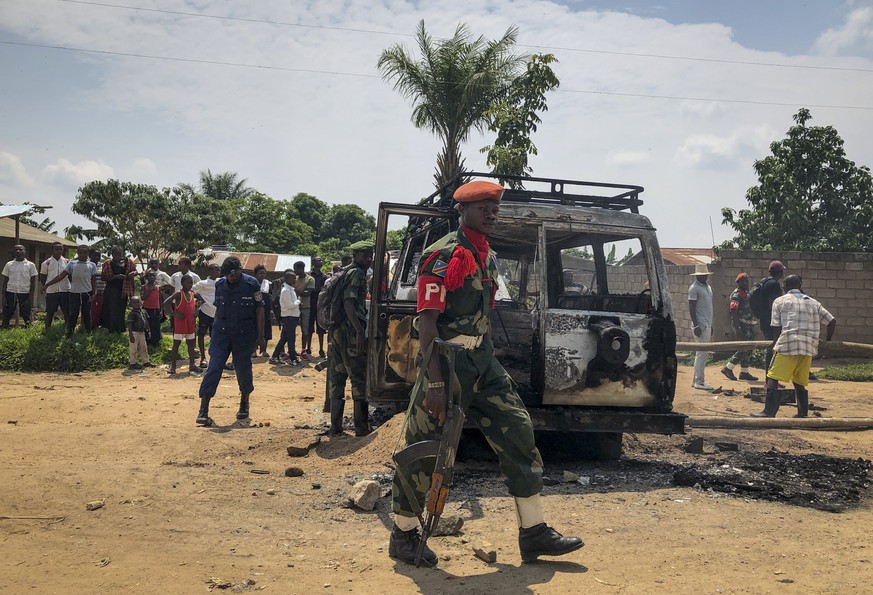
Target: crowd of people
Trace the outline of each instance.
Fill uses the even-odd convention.
[[[150,366],[147,349],[161,344],[162,326],[169,317],[173,343],[169,373],[175,373],[179,348],[184,340],[188,348],[190,372],[199,373],[207,366],[206,338],[212,334],[216,312],[215,284],[221,276],[219,264],[210,264],[204,279],[192,270],[192,261],[184,256],[177,261],[178,271],[171,275],[161,269],[159,259],[151,259],[143,270],[138,270],[133,260],[119,247],[113,247],[106,259],[85,244],[78,245],[74,259],[65,258],[65,245],[55,242],[49,257],[38,266],[27,259],[26,247],[17,244],[13,250],[14,258],[3,266],[3,328],[8,328],[16,311],[24,326],[31,325],[33,305],[40,291],[45,297],[45,328],[49,329],[60,314],[65,321],[67,337],[71,337],[79,324],[86,333],[100,326],[113,333],[128,333],[131,347],[130,362],[131,370]],[[297,365],[314,357],[326,358],[326,332],[316,322],[315,309],[319,293],[327,277],[320,257],[313,257],[308,273],[304,261],[299,261],[278,280],[268,281],[266,268],[259,264],[253,272],[264,300],[263,332],[266,343],[272,340],[272,328],[275,323],[281,330],[281,338],[272,351],[269,363]],[[299,352],[296,343],[297,329],[302,337]],[[317,356],[313,354],[313,337],[317,337]],[[268,356],[266,345],[255,356]]]

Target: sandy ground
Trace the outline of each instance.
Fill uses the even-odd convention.
[[[327,419],[321,412],[324,375],[309,368],[276,368],[257,360],[251,424],[233,423],[237,404],[235,379],[226,376],[210,411],[219,426],[209,429],[194,427],[199,379],[183,374],[170,378],[162,368],[134,374],[118,371],[96,374],[3,374],[0,401],[0,552],[3,562],[0,591],[8,593],[201,593],[218,584],[276,593],[669,593],[873,593],[873,515],[868,498],[850,512],[838,514],[672,486],[631,475],[624,481],[602,481],[609,473],[621,475],[622,463],[546,462],[549,476],[570,470],[593,478],[590,485],[547,487],[543,493],[547,519],[563,533],[583,536],[587,547],[554,562],[520,565],[513,508],[492,464],[469,467],[460,480],[477,478],[476,489],[449,507],[467,519],[460,536],[434,537],[431,544],[442,557],[439,569],[426,570],[395,563],[387,554],[390,497],[382,497],[373,513],[344,506],[351,485],[361,479],[390,477],[388,462],[399,436],[400,420],[395,417],[368,438],[326,438],[304,458],[288,458],[286,446],[312,438]],[[687,436],[664,437],[640,435],[626,437],[626,459],[679,462],[693,457],[682,449],[691,436],[703,436],[709,451],[716,440],[734,441],[744,450],[771,450],[873,458],[873,432],[691,430]],[[871,385],[822,381],[811,385],[812,402],[828,408],[823,416],[860,417],[871,416]],[[676,410],[693,415],[746,415],[762,406],[739,396],[715,396],[690,389],[689,368],[681,368]],[[483,539],[497,547],[498,561],[489,565],[473,556],[471,547]],[[746,383],[723,381],[713,367],[707,379],[726,388],[745,389]],[[285,468],[302,467],[303,477],[284,477]],[[86,511],[86,502],[104,500],[103,508]],[[785,406],[779,416],[794,413]]]

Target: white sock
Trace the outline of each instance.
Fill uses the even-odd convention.
[[[417,517],[409,517],[395,514],[395,526],[402,531],[408,531],[419,528],[419,522]]]
[[[741,373],[749,373],[749,368],[747,367],[742,367],[741,369]]]
[[[735,368],[736,364],[730,362],[724,366],[724,368],[731,371]]]
[[[517,517],[519,528],[529,528],[545,522],[541,502],[540,495],[538,494],[525,498],[515,498]]]

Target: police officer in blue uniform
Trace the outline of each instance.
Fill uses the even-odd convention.
[[[199,392],[201,403],[196,423],[209,428],[214,422],[208,415],[209,401],[215,394],[228,357],[232,354],[235,365],[237,380],[241,394],[240,407],[235,417],[240,420],[249,418],[249,396],[253,390],[251,355],[255,347],[265,348],[264,331],[264,299],[259,282],[253,277],[243,273],[240,261],[235,257],[227,257],[221,267],[221,278],[215,282],[215,300],[216,312],[209,347],[210,358],[208,368],[202,380]]]

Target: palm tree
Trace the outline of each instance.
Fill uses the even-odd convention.
[[[383,51],[377,64],[384,80],[394,83],[394,89],[413,102],[412,122],[416,127],[427,129],[443,140],[443,150],[438,154],[435,178],[438,188],[459,174],[463,169],[460,147],[468,138],[472,130],[484,131],[488,124],[487,110],[504,95],[528,57],[512,53],[518,33],[517,27],[510,27],[499,40],[487,40],[481,36],[473,40],[466,25],[459,24],[452,38],[435,41],[426,31],[423,19],[419,24],[415,35],[421,57],[416,61],[402,45],[396,45]]]
[[[252,194],[255,190],[246,186],[247,179],[239,179],[239,174],[235,172],[224,172],[213,174],[210,169],[200,172],[200,184],[199,193],[217,200],[229,200],[245,198]],[[192,185],[188,184],[179,184],[183,190],[195,193]]]

